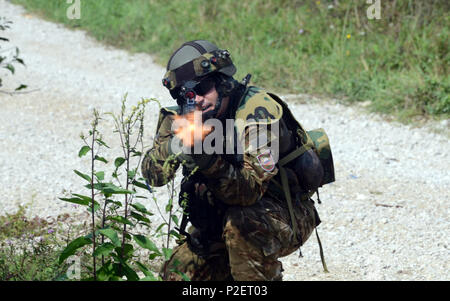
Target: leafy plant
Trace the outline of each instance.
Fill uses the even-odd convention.
[[[15,64],[20,64],[25,66],[24,60],[19,56],[20,52],[18,47],[2,48],[2,44],[0,44],[0,69],[6,69],[9,73],[14,74],[15,72]],[[7,20],[3,17],[0,17],[0,31],[4,31],[10,28],[12,22]],[[13,94],[18,91],[27,88],[27,85],[22,84],[15,88],[14,92],[0,90],[0,92],[9,94]],[[9,43],[9,39],[5,37],[0,36],[0,41],[4,44]],[[3,84],[2,77],[0,77],[0,89]]]
[[[156,276],[152,270],[142,260],[142,251],[147,252],[148,263],[157,259],[168,260],[173,252],[170,246],[170,238],[178,235],[172,228],[171,221],[179,222],[172,207],[174,192],[173,180],[169,188],[171,196],[166,207],[166,213],[169,213],[169,220],[158,226],[155,232],[151,233],[151,223],[150,219],[153,214],[138,200],[147,201],[150,188],[145,184],[145,179],[139,176],[139,167],[143,151],[144,119],[145,106],[150,100],[143,99],[137,105],[132,107],[131,112],[126,111],[126,94],[122,101],[120,114],[108,113],[104,115],[112,117],[115,127],[114,131],[121,145],[122,153],[113,159],[108,159],[101,156],[101,149],[110,148],[105,142],[98,128],[101,118],[99,112],[94,110],[93,122],[88,136],[80,135],[84,143],[78,153],[79,158],[90,155],[91,167],[89,172],[73,171],[87,183],[84,187],[89,191],[88,195],[79,193],[72,193],[70,197],[62,197],[61,200],[84,206],[89,210],[91,227],[90,232],[69,242],[58,259],[60,264],[74,254],[86,258],[90,258],[90,263],[84,262],[84,280],[121,280],[125,278],[129,280],[161,280],[165,277]],[[166,245],[161,250],[155,243],[154,238],[167,234]],[[108,168],[112,171],[109,178],[106,177]],[[151,196],[156,204],[156,196]],[[167,232],[161,231],[167,227]]]

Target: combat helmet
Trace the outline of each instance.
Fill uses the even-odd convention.
[[[236,72],[236,68],[231,59],[230,54],[227,50],[220,49],[211,42],[204,40],[194,40],[182,44],[171,56],[167,64],[166,73],[162,81],[163,85],[170,91],[172,98],[176,99],[179,106],[188,107],[189,105],[193,106],[197,90],[199,89],[201,80],[207,78],[214,78],[215,86],[219,96],[216,109],[220,108],[221,100],[231,92],[237,83],[232,77]]]

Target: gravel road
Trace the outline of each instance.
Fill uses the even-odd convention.
[[[334,100],[324,101],[303,95],[284,97],[301,123],[308,129],[322,127],[327,130],[333,150],[337,181],[321,190],[322,205],[317,205],[322,221],[319,232],[330,274],[323,273],[316,239],[314,234],[302,248],[303,257],[299,258],[298,253],[282,258],[285,280],[449,280],[449,254],[450,220],[449,216],[450,166],[450,150],[448,121],[429,123],[420,127],[407,126],[384,120],[376,114],[366,113],[363,108],[343,106]],[[57,199],[66,191],[79,192],[83,182],[72,170],[89,170],[89,160],[76,157],[81,144],[79,133],[88,131],[93,107],[105,112],[119,110],[122,96],[128,91],[129,104],[137,103],[142,97],[159,99],[162,105],[172,105],[170,96],[160,83],[165,68],[154,63],[151,56],[144,54],[133,54],[100,44],[79,30],[69,30],[60,25],[42,20],[5,0],[0,0],[0,14],[13,21],[12,29],[4,34],[19,48],[28,67],[18,67],[16,76],[6,78],[6,89],[16,87],[18,83],[27,83],[30,90],[39,89],[33,93],[11,96],[0,93],[0,188],[3,194],[0,204],[0,214],[16,211],[19,204],[29,204],[28,215],[45,217],[80,210]],[[150,146],[158,111],[156,104],[152,104],[147,111],[146,144]],[[111,148],[104,156],[109,156],[119,152],[119,143],[111,135],[104,138]],[[157,199],[167,199],[167,189],[161,188],[156,191]],[[105,120],[104,129],[111,132],[113,124]],[[147,206],[154,211],[153,204]]]

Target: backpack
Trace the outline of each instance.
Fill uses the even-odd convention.
[[[292,126],[297,127],[297,135],[299,136],[302,143],[293,151],[279,160],[278,165],[282,183],[282,187],[284,191],[287,202],[294,233],[294,240],[298,230],[295,221],[295,217],[293,211],[292,203],[288,181],[287,173],[284,166],[290,162],[300,157],[306,152],[312,148],[317,155],[323,170],[323,177],[318,187],[334,182],[335,178],[334,167],[331,149],[328,137],[324,129],[321,128],[308,131],[305,131],[299,122],[295,118],[287,106],[277,95],[271,93],[267,93],[283,107],[283,114],[287,114]],[[315,230],[320,250],[320,255],[324,271],[324,272],[328,272],[324,257],[322,245],[317,230],[317,223]],[[308,194],[305,197],[309,198],[314,194],[314,190]],[[316,191],[317,192],[319,205],[321,203],[317,186]],[[318,214],[316,210],[316,215],[318,219]]]

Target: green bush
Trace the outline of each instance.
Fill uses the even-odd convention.
[[[120,280],[125,279],[130,281],[145,280],[149,281],[164,280],[168,271],[163,271],[161,276],[154,267],[155,263],[169,260],[173,251],[170,245],[171,240],[183,238],[173,228],[179,227],[178,210],[174,209],[173,202],[175,188],[173,179],[167,185],[170,195],[165,208],[166,218],[162,215],[164,222],[154,229],[151,224],[153,213],[147,210],[145,205],[141,203],[149,200],[149,190],[143,177],[139,176],[140,164],[144,151],[143,139],[144,131],[144,116],[145,106],[151,100],[143,99],[127,111],[125,95],[122,101],[120,114],[104,113],[113,119],[115,137],[121,144],[120,155],[114,158],[102,157],[101,150],[109,147],[103,140],[103,135],[97,128],[104,118],[95,109],[91,128],[88,135],[81,134],[83,145],[78,152],[79,158],[87,156],[91,162],[89,171],[73,171],[86,182],[87,192],[73,193],[68,197],[59,198],[63,201],[77,204],[86,208],[90,214],[90,230],[69,242],[59,255],[59,263],[62,264],[73,255],[84,258],[83,269],[80,275],[82,280]],[[155,245],[154,238],[165,235],[166,241],[162,248]],[[156,196],[150,191],[156,206],[161,214]],[[114,170],[109,174],[104,171]]]
[[[441,82],[427,77],[424,85],[417,88],[415,92],[411,97],[413,98],[414,102],[423,113],[434,114],[450,114],[450,83]]]
[[[164,270],[159,274],[158,265],[170,259],[173,251],[171,244],[174,239],[184,240],[173,227],[180,227],[178,215],[182,214],[182,209],[174,207],[175,187],[174,180],[169,181],[167,185],[170,196],[165,205],[165,209],[160,208],[161,200],[157,200],[154,192],[150,191],[154,202],[163,220],[162,224],[152,227],[151,214],[141,202],[149,201],[149,190],[143,178],[139,176],[139,167],[143,154],[144,114],[145,106],[150,100],[142,100],[128,111],[123,98],[120,114],[107,113],[103,116],[111,116],[115,126],[114,130],[115,138],[121,141],[120,155],[111,159],[102,156],[102,150],[109,147],[103,140],[103,136],[97,128],[104,118],[95,109],[91,128],[86,136],[81,134],[83,145],[77,152],[79,157],[88,157],[91,163],[88,171],[73,170],[86,182],[83,186],[88,192],[73,193],[59,199],[86,208],[86,219],[81,218],[71,219],[69,214],[62,214],[52,221],[36,217],[29,219],[26,215],[26,207],[19,207],[17,212],[0,216],[0,280],[132,280],[164,280],[170,271]],[[70,277],[73,255],[75,255],[79,272],[75,277]],[[165,241],[162,247],[153,242],[156,237],[163,237]],[[187,280],[187,276],[175,270],[170,270],[180,274]],[[174,159],[169,156],[168,161]]]

